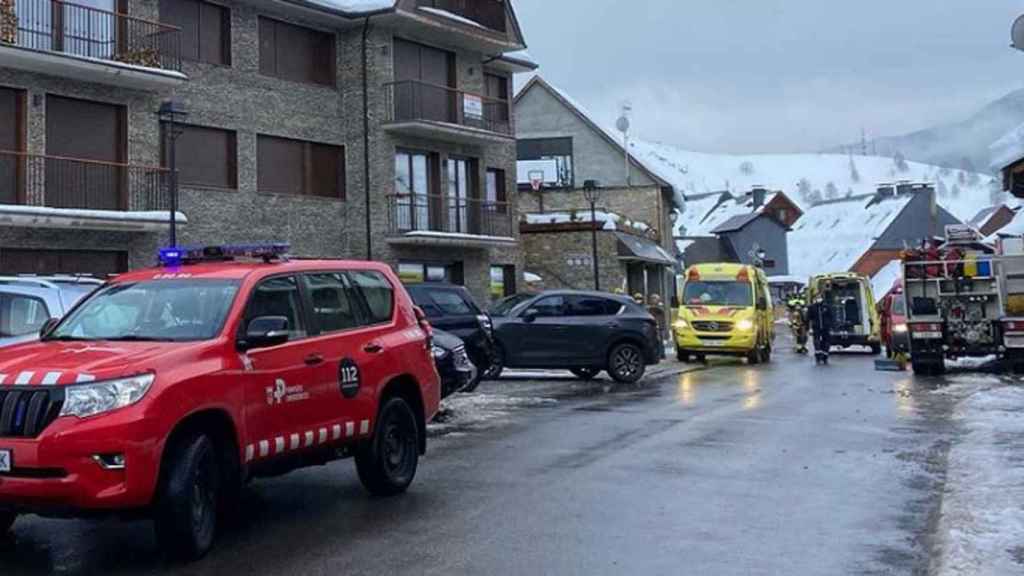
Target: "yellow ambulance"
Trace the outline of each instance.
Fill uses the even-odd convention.
[[[673,328],[678,360],[688,362],[692,359],[702,362],[710,355],[737,356],[746,358],[750,364],[770,362],[775,335],[773,307],[767,278],[762,270],[754,266],[728,263],[694,264],[684,275],[679,295],[679,309]]]

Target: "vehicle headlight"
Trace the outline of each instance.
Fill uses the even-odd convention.
[[[737,322],[736,326],[738,330],[746,332],[746,331],[750,331],[754,329],[754,322],[749,319],[744,319]]]
[[[485,315],[479,315],[477,318],[479,323],[484,330],[489,335],[493,333],[493,321],[489,316]]]
[[[907,324],[901,323],[899,324],[895,324],[893,327],[893,332],[896,333],[906,333],[908,330]]]
[[[432,354],[434,359],[438,360],[442,359],[448,355],[448,351],[440,346],[434,345],[432,347]]]
[[[684,330],[689,328],[689,323],[685,319],[679,318],[681,319],[677,319],[673,325],[675,329],[680,330]]]
[[[134,404],[143,398],[151,386],[155,378],[154,374],[150,373],[121,379],[71,386],[66,389],[65,399],[60,416],[73,416],[84,418],[123,408]]]

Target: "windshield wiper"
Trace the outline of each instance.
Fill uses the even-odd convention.
[[[115,342],[172,342],[175,340],[171,338],[163,338],[133,335],[122,335],[122,336],[103,338],[100,340]]]
[[[41,340],[44,341],[61,341],[65,342],[76,341],[92,341],[96,339],[91,338],[80,337],[69,335],[61,335],[55,336],[51,335],[46,337]]]

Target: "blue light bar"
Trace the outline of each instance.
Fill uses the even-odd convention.
[[[290,251],[290,245],[286,243],[270,243],[268,244],[250,244],[172,248],[162,248],[159,253],[159,262],[165,266],[178,266],[184,263],[194,263],[206,261],[219,261],[232,260],[238,258],[261,259],[268,261],[278,259],[284,259]]]

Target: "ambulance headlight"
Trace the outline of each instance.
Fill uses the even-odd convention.
[[[73,416],[84,418],[127,407],[136,403],[143,398],[150,388],[156,376],[150,373],[127,378],[70,386],[66,390],[65,399],[60,416]]]
[[[893,326],[893,332],[899,334],[908,333],[908,328],[905,323],[901,323]]]
[[[736,326],[739,331],[747,332],[754,330],[754,322],[749,319],[744,319],[737,322]]]

